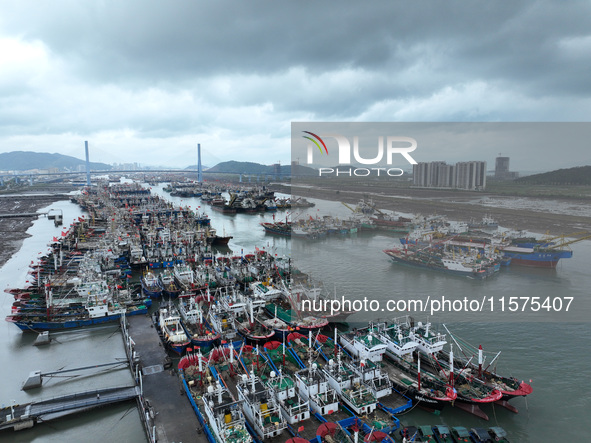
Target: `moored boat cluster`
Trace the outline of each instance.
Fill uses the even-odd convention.
[[[114,321],[125,315],[146,314],[152,303],[160,304],[151,310],[155,325],[168,351],[181,357],[178,366],[186,392],[211,442],[283,441],[356,441],[360,435],[365,441],[391,441],[395,434],[412,442],[412,430],[403,431],[397,415],[416,405],[432,411],[455,406],[487,418],[479,406],[493,403],[514,410],[506,401],[533,392],[527,383],[496,374],[486,363],[481,350],[474,350],[454,336],[455,349],[449,347],[451,335],[434,332],[434,326],[404,317],[346,332],[339,331],[333,321],[343,321],[350,312],[303,312],[302,302],[322,298],[321,290],[307,286],[288,260],[276,257],[263,249],[232,256],[217,255],[211,247],[217,237],[208,217],[187,207],[175,206],[135,184],[87,189],[75,200],[89,212],[51,242],[51,252],[32,265],[28,287],[9,290],[16,297],[9,320],[25,331],[66,329]],[[477,431],[467,431],[474,440]]]

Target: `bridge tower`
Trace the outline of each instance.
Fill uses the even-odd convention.
[[[91,186],[90,175],[90,167],[89,156],[88,141],[85,141],[85,145],[86,165],[86,185],[90,187]]]
[[[198,183],[202,183],[202,178],[203,180],[202,173],[201,152],[200,144],[198,144],[198,180],[197,178]]]

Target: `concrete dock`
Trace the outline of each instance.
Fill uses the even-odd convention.
[[[198,442],[207,442],[205,436],[202,432],[200,424],[185,394],[175,366],[167,369],[163,368],[168,365],[167,354],[150,317],[140,315],[128,317],[123,331],[124,341],[127,331],[132,341],[132,348],[129,354],[130,359],[141,373],[141,387],[143,394],[140,398],[140,412],[152,441],[181,443]]]

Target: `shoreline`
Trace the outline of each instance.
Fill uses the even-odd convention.
[[[30,236],[27,232],[34,222],[39,216],[23,216],[25,217],[5,218],[0,218],[0,269],[22,246],[24,240]],[[69,197],[64,194],[45,194],[41,195],[25,194],[13,194],[11,195],[3,195],[0,199],[0,214],[25,213],[34,213],[56,201],[61,201]],[[52,239],[48,238],[48,242]]]
[[[501,226],[517,231],[522,230],[541,234],[568,235],[576,232],[585,231],[591,232],[591,217],[575,215],[566,215],[528,209],[518,209],[486,206],[467,202],[476,198],[512,198],[505,196],[485,193],[479,194],[449,191],[429,196],[424,190],[394,188],[391,195],[371,192],[367,188],[360,191],[343,188],[339,189],[321,189],[294,185],[288,186],[274,184],[274,188],[279,192],[289,193],[308,198],[315,198],[352,204],[356,204],[363,198],[370,198],[380,210],[384,210],[425,215],[444,215],[453,220],[466,221],[473,219],[478,220],[487,215],[491,215]],[[585,203],[569,199],[552,198],[572,205]],[[523,198],[539,199],[539,197],[518,197]],[[459,201],[449,201],[454,199]]]

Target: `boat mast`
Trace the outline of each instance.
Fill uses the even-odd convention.
[[[479,345],[478,354],[478,362],[479,366],[478,373],[478,377],[481,378],[482,372],[483,354],[483,350],[482,345]]]
[[[451,386],[453,387],[454,383],[454,366],[453,353],[453,349],[454,348],[450,347],[449,359],[450,369],[449,375],[450,381]]]

